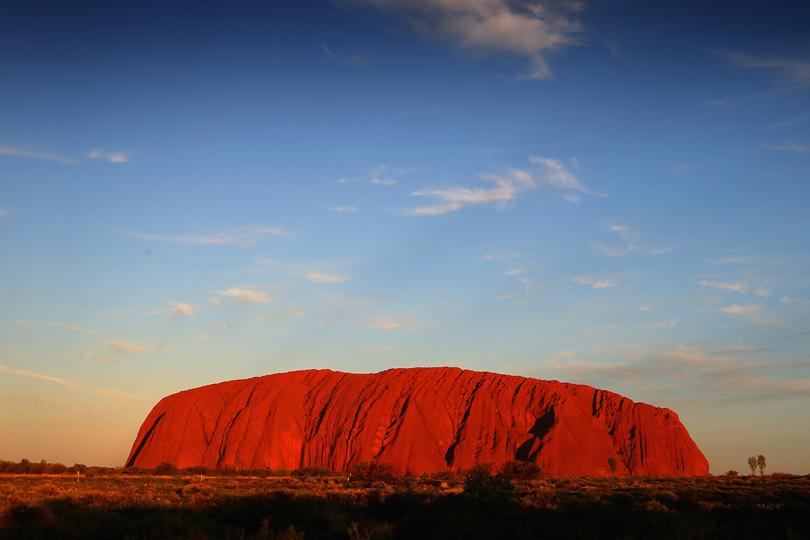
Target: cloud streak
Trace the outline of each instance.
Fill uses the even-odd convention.
[[[217,294],[250,302],[257,303],[271,303],[277,301],[278,298],[267,293],[237,288],[232,288],[225,291],[216,293]]]
[[[719,282],[711,280],[705,280],[700,282],[700,284],[708,287],[724,289],[731,290],[739,292],[746,292],[749,290],[749,286],[747,284],[740,282]]]
[[[52,160],[67,164],[76,163],[76,161],[74,160],[51,154],[31,152],[26,151],[11,147],[0,147],[0,155],[24,157],[39,159]]]
[[[123,153],[119,152],[105,152],[98,150],[93,150],[87,154],[87,158],[92,159],[103,159],[108,161],[114,163],[120,164],[129,162],[130,158]]]
[[[348,56],[339,55],[330,50],[327,44],[325,43],[320,47],[327,55],[328,57],[337,62],[343,64],[351,64],[363,68],[368,67],[368,58],[364,55],[359,55],[359,54]]]
[[[153,404],[156,400],[123,392],[100,388],[96,389],[85,387],[85,385],[81,385],[69,382],[68,380],[50,376],[26,370],[16,370],[0,365],[0,372],[7,373],[13,375],[43,380],[61,385],[76,391],[104,397],[119,398],[139,402]]]
[[[258,262],[254,270],[257,271],[270,271],[284,274],[313,283],[330,284],[341,283],[351,280],[353,276],[350,274],[342,272],[336,272],[330,269],[344,265],[348,261],[337,261],[318,263],[310,266],[287,263],[270,259],[266,259]]]
[[[150,353],[158,351],[156,348],[146,345],[122,341],[120,340],[110,340],[105,343],[114,351],[126,354],[137,354]]]
[[[581,277],[574,277],[571,281],[576,283],[588,285],[595,289],[608,288],[615,287],[619,285],[617,283],[613,282],[609,279],[600,280],[591,278]]]
[[[764,146],[767,148],[779,151],[786,151],[800,153],[810,153],[810,146],[806,145],[801,145],[788,140],[787,140],[781,145],[771,145],[765,144]]]
[[[281,236],[288,235],[280,226],[250,226],[232,229],[224,232],[212,235],[190,236],[152,235],[123,231],[119,231],[124,234],[141,239],[197,246],[224,246],[235,245],[244,248],[254,245],[260,236],[267,234]]]

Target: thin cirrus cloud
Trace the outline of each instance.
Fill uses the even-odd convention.
[[[168,314],[167,318],[172,319],[182,316],[194,317],[196,314],[196,308],[186,303],[177,302],[169,302],[170,308],[160,309],[142,312],[116,312],[116,315],[112,316],[114,318],[133,315],[137,316],[161,314]]]
[[[244,248],[254,245],[260,236],[267,234],[282,236],[289,234],[277,226],[249,226],[232,229],[212,235],[188,236],[153,235],[123,231],[119,231],[124,234],[141,239],[198,246],[206,246],[210,245],[221,246],[235,245]]]
[[[76,161],[71,159],[51,154],[26,151],[11,147],[0,147],[0,155],[15,156],[39,159],[52,160],[67,164],[72,163],[76,163]]]
[[[368,58],[364,55],[357,54],[348,56],[337,54],[330,49],[325,42],[320,48],[327,54],[328,57],[337,62],[343,64],[351,64],[363,68],[368,67]]]
[[[805,59],[783,58],[774,56],[752,55],[736,52],[721,51],[720,53],[730,60],[733,65],[739,68],[759,70],[771,76],[777,84],[790,86],[800,84],[810,80],[810,60]]]
[[[759,325],[779,325],[780,321],[768,312],[763,306],[756,304],[748,304],[744,305],[733,305],[715,310],[719,312],[746,318],[752,323]]]
[[[609,288],[618,286],[618,284],[608,279],[601,280],[583,277],[575,277],[570,281],[577,283],[586,285],[590,285],[593,289]]]
[[[130,158],[126,154],[119,152],[105,152],[98,150],[93,150],[87,154],[87,158],[92,159],[103,159],[108,161],[114,163],[120,164],[129,162]]]
[[[705,280],[700,282],[700,284],[708,287],[724,289],[731,290],[739,292],[748,292],[749,288],[747,284],[740,282],[721,282],[710,280]]]
[[[810,153],[810,146],[798,144],[788,140],[787,140],[781,145],[774,145],[764,144],[765,147],[773,150],[782,151],[786,151],[800,153]]]
[[[759,312],[763,310],[762,306],[754,304],[748,304],[743,306],[734,305],[724,308],[720,308],[716,311],[732,314],[739,315],[752,315]]]
[[[341,178],[338,183],[344,183],[365,182],[376,185],[385,186],[394,186],[398,181],[394,178],[383,178],[383,176],[390,176],[396,174],[402,174],[408,171],[408,169],[396,169],[384,164],[381,164],[372,169],[364,178]]]
[[[160,350],[151,346],[118,340],[108,340],[106,343],[110,350],[115,352],[127,354],[138,354],[151,353]]]
[[[499,174],[480,175],[483,179],[496,185],[491,188],[478,188],[456,187],[439,190],[422,190],[411,193],[412,196],[424,196],[439,200],[440,204],[407,209],[404,213],[414,216],[432,216],[444,214],[472,206],[493,204],[496,209],[504,210],[509,202],[515,199],[523,192],[545,186],[568,190],[568,202],[579,202],[579,196],[574,191],[589,193],[578,178],[565,168],[560,162],[553,159],[532,156],[529,161],[545,166],[546,170],[535,178],[528,171],[513,168]]]
[[[332,206],[334,207],[329,207],[327,208],[328,210],[340,213],[347,212],[349,213],[358,211],[358,208],[355,206]]]
[[[400,330],[410,332],[416,332],[418,327],[421,326],[419,322],[414,320],[380,314],[368,317],[365,320],[360,326],[368,328],[383,330]]]
[[[348,261],[333,261],[318,263],[310,266],[294,264],[270,259],[265,259],[257,262],[252,271],[269,271],[287,275],[313,283],[330,284],[341,283],[351,280],[353,276],[347,273],[334,271],[333,268],[345,265]]]
[[[631,244],[631,238],[634,234],[628,226],[616,225],[608,225],[608,228],[612,231],[618,233],[625,243],[625,246],[609,246],[602,244],[593,244],[591,247],[594,253],[599,253],[612,258],[618,258],[638,250],[637,246]]]
[[[16,370],[0,365],[0,372],[7,373],[13,375],[49,381],[66,387],[72,390],[89,394],[105,397],[120,398],[150,404],[154,403],[156,400],[123,392],[99,388],[96,389],[69,382],[68,380],[26,370]]]
[[[224,291],[216,293],[222,296],[224,296],[255,303],[271,303],[277,301],[279,298],[264,292],[254,291],[246,289],[240,289],[235,287]]]
[[[106,333],[106,330],[96,330],[80,326],[63,323],[48,323],[49,326],[57,327],[69,331],[88,335],[93,334]]]
[[[582,2],[560,2],[543,0],[337,0],[346,5],[364,7],[406,22],[416,33],[448,43],[457,48],[470,51],[478,55],[505,54],[528,60],[529,66],[519,78],[524,80],[546,78],[552,74],[545,58],[551,53],[578,43],[577,35],[581,30],[581,26],[575,15],[582,10]]]

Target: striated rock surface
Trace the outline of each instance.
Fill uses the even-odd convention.
[[[143,423],[126,464],[151,468],[166,460],[184,468],[190,466],[287,469],[314,466],[346,471],[354,463],[370,460],[387,462],[415,473],[465,469],[486,461],[497,465],[514,459],[537,462],[546,473],[585,475],[708,475],[709,464],[673,411],[635,402],[616,394],[587,386],[451,368],[392,369],[376,374],[353,374],[321,370],[300,371],[220,383],[177,393],[160,400]],[[617,458],[617,471],[611,474],[609,458]]]

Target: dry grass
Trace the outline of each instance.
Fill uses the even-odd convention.
[[[132,476],[115,474],[81,479],[63,475],[0,475],[0,538],[249,538],[372,538],[589,538],[612,539],[670,538],[810,538],[810,477],[793,476],[676,478],[638,477],[609,478],[544,476],[534,480],[482,483],[466,490],[463,477],[451,475],[397,477],[385,482],[349,482],[345,476],[277,476],[255,477],[217,476]]]

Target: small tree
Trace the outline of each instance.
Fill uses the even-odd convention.
[[[611,473],[615,473],[617,469],[617,465],[618,463],[616,458],[615,457],[611,457],[608,461],[609,466],[611,471]]]
[[[752,472],[752,476],[755,475],[756,470],[758,462],[757,457],[751,455],[748,459],[748,464]]]
[[[760,470],[760,474],[762,477],[763,473],[763,470],[766,466],[766,460],[764,456],[762,455],[758,455],[756,461],[756,463]]]

